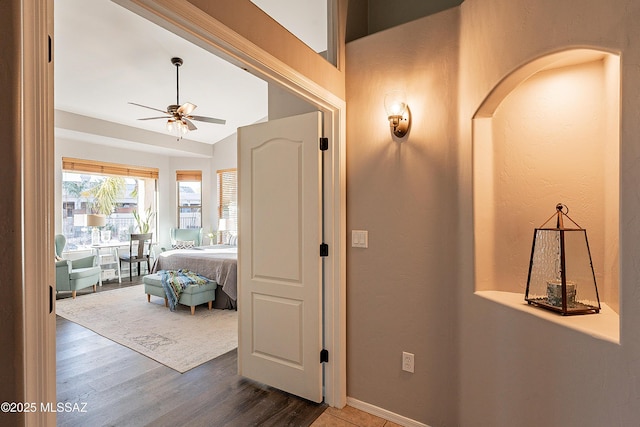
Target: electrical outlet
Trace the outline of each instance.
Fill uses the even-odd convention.
[[[402,370],[407,372],[414,373],[414,354],[406,352],[402,352]]]

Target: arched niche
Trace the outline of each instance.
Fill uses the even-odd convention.
[[[571,49],[541,57],[518,68],[500,82],[485,99],[473,118],[473,174],[475,253],[475,292],[493,294],[497,292],[522,295],[523,302],[534,230],[553,214],[557,203],[562,202],[570,208],[569,216],[587,231],[600,300],[617,315],[619,308],[619,145],[620,55],[593,49]]]

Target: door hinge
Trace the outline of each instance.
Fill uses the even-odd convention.
[[[325,363],[329,361],[329,354],[328,350],[324,349],[322,349],[320,353],[320,363]]]
[[[320,142],[319,146],[321,151],[325,151],[328,150],[329,146],[329,142],[327,137],[320,137],[319,142],[320,140]]]
[[[51,63],[52,61],[52,54],[53,56],[52,47],[52,39],[50,35],[48,35],[48,63]]]
[[[323,242],[320,246],[320,256],[323,257],[327,257],[329,254],[329,248],[328,244],[324,243]]]

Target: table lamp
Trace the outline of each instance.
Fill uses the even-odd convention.
[[[106,218],[104,215],[94,214],[88,214],[86,220],[86,225],[92,227],[91,242],[92,245],[96,245],[100,244],[100,233],[97,227],[103,227],[106,223]]]

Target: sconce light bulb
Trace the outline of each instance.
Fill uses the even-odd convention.
[[[404,137],[408,131],[410,124],[410,113],[406,98],[405,91],[395,90],[386,94],[384,102],[385,109],[387,113],[391,129],[394,135],[398,137]]]
[[[388,116],[402,116],[405,110],[407,105],[405,92],[400,90],[395,90],[386,94],[384,102],[385,108]]]
[[[406,108],[406,103],[397,101],[398,102],[394,102],[389,108],[388,112],[390,116],[402,116]]]

